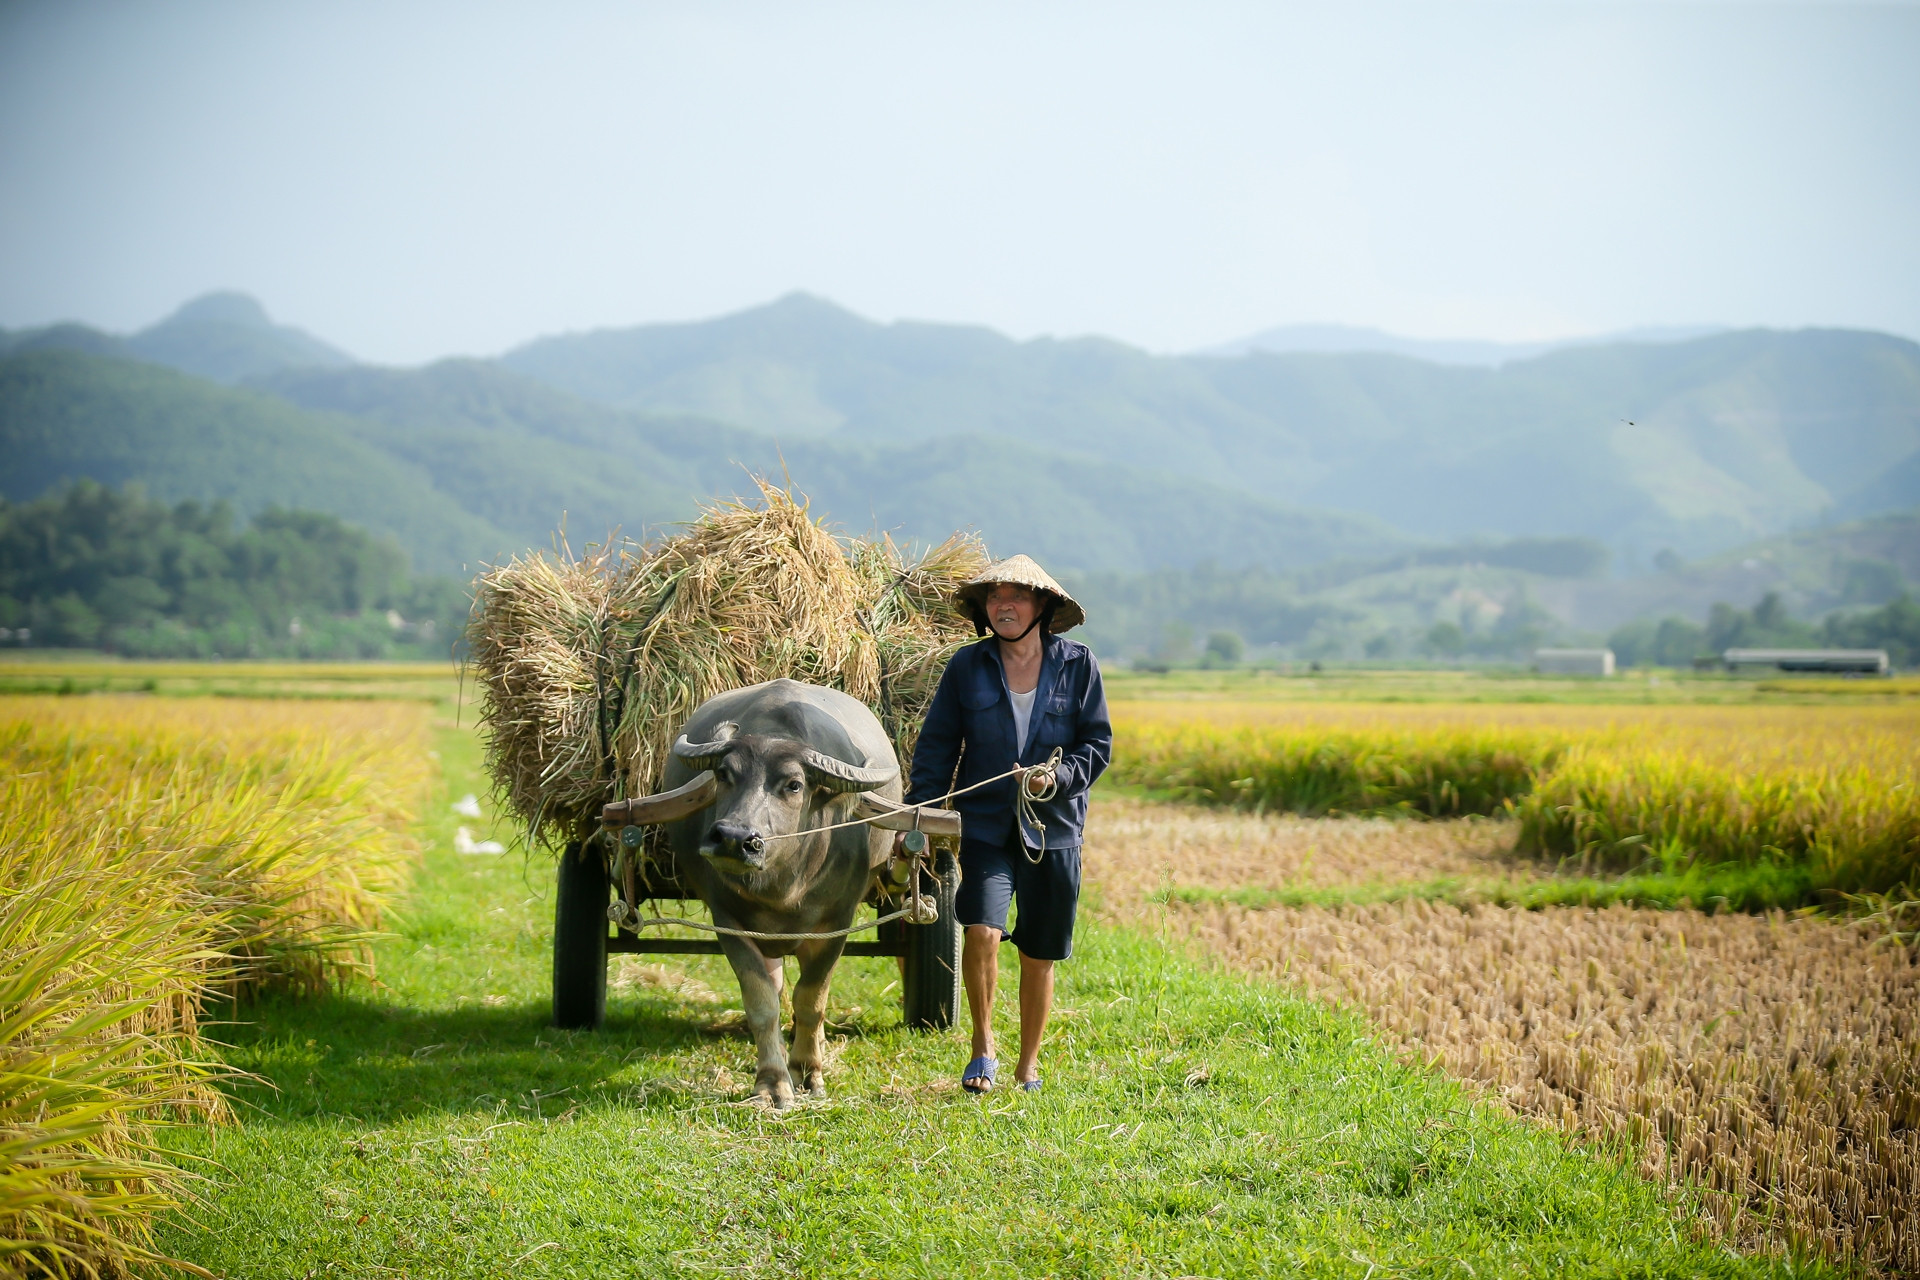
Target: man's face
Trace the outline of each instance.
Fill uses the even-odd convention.
[[[1010,640],[1021,636],[1033,622],[1039,607],[1036,593],[1030,588],[1021,585],[1001,583],[993,585],[986,597],[985,606],[990,625],[1001,638]]]

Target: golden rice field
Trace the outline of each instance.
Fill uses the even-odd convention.
[[[1522,849],[1588,868],[1677,870],[1695,863],[1792,867],[1802,899],[1816,902],[1843,893],[1889,893],[1920,876],[1920,708],[1910,704],[1788,707],[1424,704],[1377,706],[1188,702],[1117,703],[1114,780],[1205,803],[1316,814],[1399,812],[1441,817],[1475,813],[1517,815]]]
[[[1820,1249],[1900,1273],[1920,1269],[1920,955],[1878,926],[1842,915],[1504,907],[1436,893],[1436,885],[1545,882],[1575,863],[1588,871],[1766,860],[1809,870],[1816,887],[1888,890],[1912,898],[1920,839],[1920,712],[1909,706],[1743,707],[1204,705],[1159,702],[1115,705],[1117,777],[1209,808],[1113,795],[1096,804],[1088,832],[1086,873],[1111,913],[1182,936],[1219,961],[1363,1009],[1391,1040],[1515,1108],[1623,1153],[1647,1175],[1701,1187],[1717,1230],[1744,1244]],[[1434,803],[1437,797],[1486,797],[1517,760],[1530,774],[1497,803]],[[1286,811],[1394,814],[1331,819]]]
[[[103,698],[17,698],[0,701],[0,1248],[0,1271],[29,1275],[114,1275],[150,1256],[149,1220],[180,1197],[181,1174],[151,1156],[154,1125],[190,1114],[219,1118],[225,1110],[199,1032],[207,1001],[275,987],[310,991],[368,967],[368,936],[405,879],[413,850],[408,828],[428,767],[425,708],[400,704],[298,704]]]

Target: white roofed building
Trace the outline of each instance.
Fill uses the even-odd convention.
[[[1564,674],[1609,677],[1615,674],[1615,655],[1610,648],[1588,649],[1558,648],[1543,648],[1535,651],[1533,658],[1533,668],[1544,674]]]
[[[1889,653],[1885,650],[1819,649],[1734,649],[1724,651],[1723,661],[1729,669],[1751,666],[1767,667],[1794,672],[1890,675]]]

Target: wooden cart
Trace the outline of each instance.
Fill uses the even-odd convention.
[[[666,938],[614,924],[616,918],[629,921],[647,902],[691,900],[695,896],[658,860],[639,857],[645,826],[682,817],[710,803],[710,774],[703,774],[674,791],[642,800],[609,804],[603,812],[601,829],[586,840],[568,843],[559,862],[552,968],[554,1023],[564,1029],[598,1028],[604,1019],[607,959],[610,954],[722,954],[718,938]],[[882,917],[904,908],[909,893],[931,898],[933,922],[919,925],[902,918],[879,926],[875,937],[851,934],[842,955],[903,957],[902,1003],[905,1023],[918,1029],[942,1030],[953,1024],[959,1006],[962,931],[953,908],[960,877],[957,855],[961,831],[961,815],[951,810],[907,807],[869,793],[860,797],[856,813],[885,829],[920,833],[924,847],[913,880],[902,890],[878,884],[866,898]]]

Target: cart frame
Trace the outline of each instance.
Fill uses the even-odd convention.
[[[557,869],[552,979],[554,1025],[564,1029],[599,1029],[604,1023],[608,956],[622,954],[722,955],[718,938],[653,938],[613,923],[608,912],[617,892],[627,912],[648,901],[697,900],[673,875],[651,859],[623,859],[632,890],[615,884],[613,862],[627,832],[694,813],[713,801],[713,775],[704,773],[664,795],[606,805],[599,833],[566,844]],[[884,913],[907,894],[931,890],[935,919],[922,925],[900,919],[879,924],[875,941],[846,941],[842,957],[898,957],[904,962],[901,986],[904,1021],[915,1029],[941,1032],[955,1023],[960,999],[961,928],[953,911],[959,882],[960,814],[949,810],[904,805],[870,794],[860,797],[859,815],[882,829],[922,832],[931,839],[908,884],[891,894],[881,885],[866,898]]]

